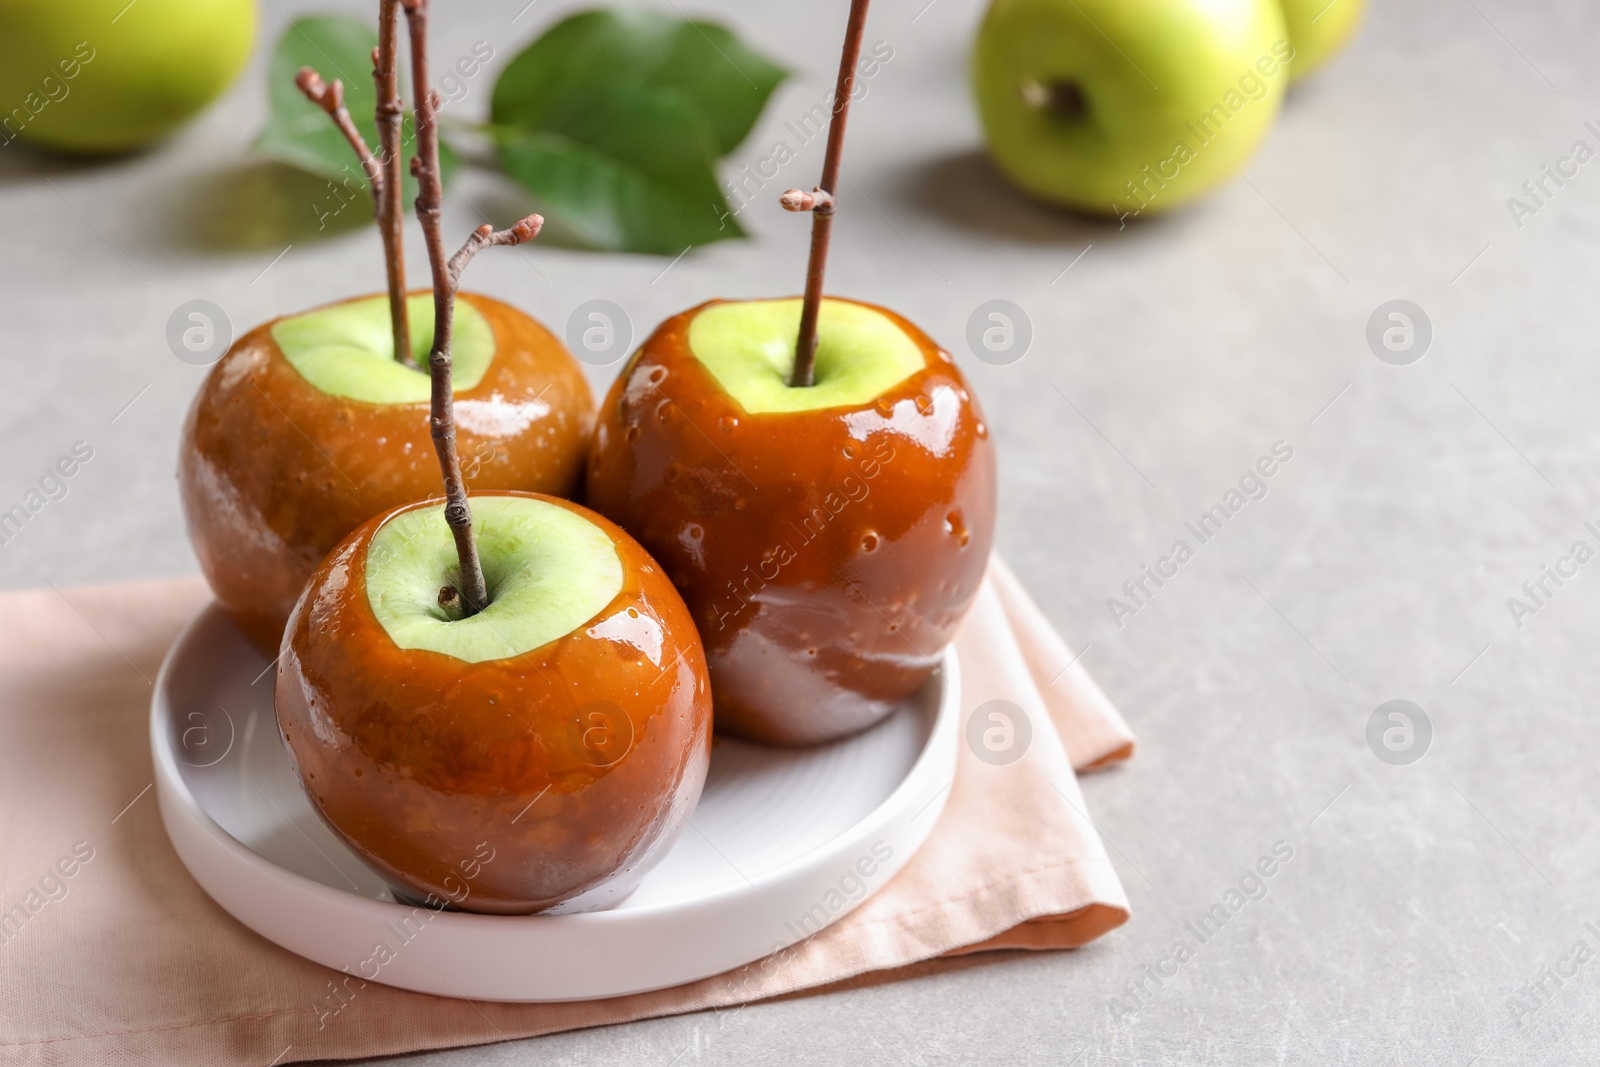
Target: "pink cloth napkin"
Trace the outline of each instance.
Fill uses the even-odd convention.
[[[167,647],[209,596],[199,579],[88,588],[47,589],[0,595],[0,811],[0,1060],[28,1065],[106,1061],[264,1065],[464,1045],[731,1005],[822,987],[876,971],[887,979],[934,958],[1001,948],[1063,948],[1083,945],[1128,920],[1127,898],[1088,817],[1075,772],[1131,757],[1134,735],[998,559],[957,640],[963,675],[962,722],[987,702],[1004,699],[1023,711],[1031,736],[1021,757],[1007,764],[964,744],[948,804],[925,846],[884,889],[822,933],[758,963],[682,987],[602,1001],[517,1005],[441,999],[369,983],[328,1011],[333,972],[277,948],[226,915],[190,878],[167,841],[153,796],[147,722],[152,683]]]

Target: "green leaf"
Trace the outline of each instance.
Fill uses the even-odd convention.
[[[564,227],[595,248],[675,255],[688,246],[744,235],[728,209],[714,174],[715,137],[702,116],[676,100],[638,96],[615,87],[594,89],[546,115],[541,127],[501,133],[497,142],[505,172],[537,194]]]
[[[623,90],[639,97],[671,96],[699,112],[711,126],[719,159],[743,141],[786,72],[740,42],[729,30],[712,23],[677,20],[651,12],[592,10],[566,17],[510,61],[496,85],[491,105],[494,123],[538,126],[540,118],[562,98],[601,86]]]
[[[376,156],[379,143],[375,115],[376,91],[372,75],[371,50],[377,46],[377,30],[361,20],[336,16],[312,16],[294,20],[277,42],[268,69],[269,120],[254,144],[259,154],[329,180],[347,182],[350,188],[366,190],[367,183],[356,154],[327,114],[304,97],[294,82],[301,67],[313,67],[328,83],[337,78],[343,82],[345,104],[358,131]],[[405,117],[402,138],[404,198],[408,204],[416,194],[415,180],[409,174],[409,158],[415,154],[415,138],[410,114]],[[441,169],[447,178],[458,160],[446,145],[441,145]]]
[[[746,137],[785,72],[714,24],[677,20],[652,13],[594,10],[564,19],[509,62],[492,93],[491,116],[501,160],[508,174],[533,192],[557,223],[598,248],[674,254],[691,245],[742,235],[716,180],[715,163]]]

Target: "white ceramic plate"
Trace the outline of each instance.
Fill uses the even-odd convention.
[[[504,917],[416,909],[396,903],[384,885],[320,821],[294,778],[277,732],[272,701],[273,671],[214,605],[194,620],[168,654],[155,688],[150,729],[158,795],[165,827],[180,857],[203,888],[224,908],[259,934],[301,956],[371,981],[439,995],[513,1001],[590,999],[663,988],[731,970],[804,938],[853,909],[902,867],[930,833],[948,794],[957,758],[959,681],[953,650],[926,685],[885,722],[852,739],[807,750],[779,750],[718,738],[700,805],[671,851],[628,899],[610,911],[558,916]]]

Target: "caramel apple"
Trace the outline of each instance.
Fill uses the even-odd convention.
[[[276,693],[280,730],[313,806],[335,832],[406,900],[437,901],[481,912],[511,913],[596,908],[622,899],[665,852],[698,800],[710,759],[711,711],[703,651],[682,599],[640,546],[612,523],[571,502],[535,495],[473,493],[469,499],[490,603],[472,617],[439,602],[439,590],[458,581],[456,552],[441,503],[410,504],[364,523],[316,569],[284,636]]]
[[[708,302],[664,322],[629,363],[603,403],[588,467],[588,502],[632,532],[663,565],[689,603],[706,646],[719,730],[775,744],[806,744],[838,738],[878,722],[931,673],[979,587],[993,539],[996,485],[994,448],[976,398],[950,356],[905,318],[870,304],[822,297],[845,126],[869,3],[851,0],[821,183],[811,193],[789,189],[779,200],[786,209],[814,213],[804,299]]]
[[[438,94],[427,91],[426,0],[404,0],[417,86],[417,211],[427,242],[433,287],[428,409],[411,411],[412,422],[429,428],[445,499],[404,504],[360,525],[315,569],[293,611],[279,650],[275,694],[279,732],[310,802],[333,831],[406,901],[502,914],[603,907],[624,898],[668,849],[698,800],[710,762],[711,708],[704,652],[682,599],[642,548],[614,524],[576,504],[544,495],[512,492],[468,494],[457,441],[456,359],[467,378],[483,363],[480,300],[457,308],[460,273],[475,254],[492,245],[517,245],[536,236],[544,220],[533,214],[505,231],[483,226],[447,261],[439,230]],[[326,322],[301,327],[325,340]]]
[[[311,68],[299,70],[295,84],[327,114],[351,146],[370,186],[384,252],[387,292],[268,322],[243,336],[211,371],[189,410],[180,450],[179,481],[189,532],[201,566],[220,604],[260,648],[275,651],[290,611],[312,571],[335,545],[367,518],[436,492],[435,465],[425,417],[433,388],[426,364],[436,309],[430,293],[406,294],[400,166],[403,108],[398,86],[400,0],[380,0],[379,44],[373,53],[379,147],[374,155],[345,107],[342,81],[327,83]],[[515,309],[484,296],[464,294],[455,336],[456,385],[466,478],[475,489],[519,489],[566,496],[577,491],[593,415],[593,398],[577,363],[550,331]],[[443,267],[435,205],[428,253]]]
[[[190,535],[201,566],[218,600],[256,644],[275,651],[290,612],[316,565],[357,526],[387,509],[437,494],[439,471],[428,434],[429,374],[393,358],[385,299],[375,295],[268,322],[240,338],[211,371],[190,408],[180,449],[179,484]],[[475,490],[518,489],[567,496],[578,490],[593,414],[593,399],[578,364],[551,332],[514,308],[485,296],[463,293],[456,324],[456,405],[460,449],[468,483]],[[417,361],[425,365],[433,315],[431,295],[414,293],[407,302]]]
[[[950,356],[913,325],[889,310],[832,298],[821,303],[813,385],[789,386],[801,300],[706,303],[666,321],[644,344],[602,403],[588,470],[587,502],[631,532],[662,565],[688,602],[705,644],[720,730],[772,744],[804,744],[843,736],[876,722],[927,678],[978,589],[992,541],[995,503],[995,459],[989,433],[972,392]]]

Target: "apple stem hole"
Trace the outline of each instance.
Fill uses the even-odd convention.
[[[1021,83],[1020,92],[1025,103],[1035,108],[1048,111],[1060,118],[1071,121],[1082,120],[1088,114],[1088,102],[1081,86],[1076,80],[1063,79],[1044,83],[1032,80]]]
[[[821,180],[811,195],[794,196],[795,190],[788,191],[779,199],[787,210],[809,210],[812,215],[812,231],[802,310],[790,386],[808,389],[813,383],[818,321],[840,169],[844,136],[867,14],[869,0],[851,0],[835,91]]]
[[[376,155],[366,143],[345,106],[342,80],[326,83],[314,68],[302,67],[294,80],[303,95],[327,114],[355,153],[372,193],[385,261],[394,359],[415,369],[406,304],[404,256],[402,229],[404,216],[400,166],[403,107],[398,88],[398,59],[396,45],[401,0],[382,0],[379,23],[379,45],[373,52],[373,76],[377,87],[375,117],[379,135],[379,149]]]
[[[474,533],[471,511],[458,453],[451,380],[453,363],[451,347],[455,303],[462,271],[479,251],[493,245],[517,245],[536,237],[544,222],[540,215],[530,214],[507,229],[496,231],[489,224],[480,225],[456,253],[446,260],[440,223],[442,192],[437,115],[443,99],[430,86],[427,62],[428,0],[399,0],[405,12],[409,35],[415,102],[416,153],[410,164],[419,186],[414,208],[424,235],[431,273],[434,308],[434,331],[428,363],[431,380],[430,428],[445,488],[445,518],[453,536],[460,566],[459,587],[445,587],[459,596],[461,617],[471,617],[491,602]]]
[[[404,106],[399,89],[398,41],[400,18],[400,0],[380,0],[379,43],[373,55],[373,76],[377,87],[375,113],[379,142],[379,160],[383,169],[382,197],[375,186],[374,195],[379,198],[377,216],[384,254],[395,360],[409,367],[415,367],[407,308],[403,229],[405,215],[401,164]]]

